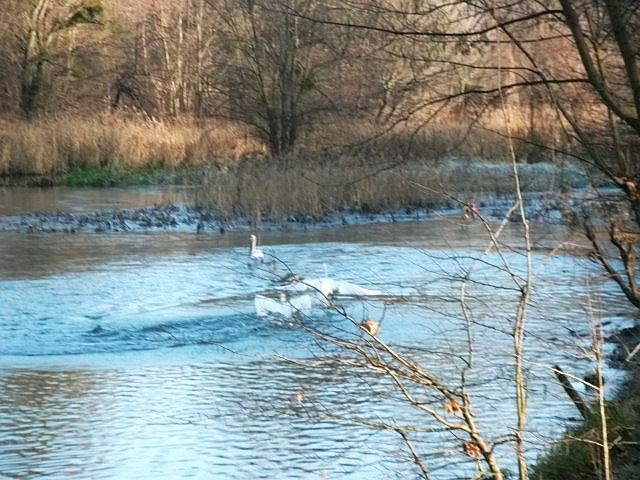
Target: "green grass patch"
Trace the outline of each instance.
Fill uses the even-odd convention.
[[[126,169],[94,168],[76,169],[63,174],[60,179],[61,184],[71,187],[99,187],[122,186],[153,185],[193,185],[201,182],[201,176],[198,170],[193,168],[168,168],[160,167],[158,168]]]
[[[592,462],[592,450],[585,442],[570,439],[569,437],[578,438],[582,436],[588,431],[585,425],[569,431],[561,442],[553,447],[534,467],[532,473],[531,478],[537,480],[579,480],[595,478],[594,466]]]
[[[640,366],[637,362],[627,364],[628,377],[624,385],[613,400],[606,404],[606,413],[613,474],[616,480],[640,480]],[[534,480],[597,480],[601,477],[598,472],[601,461],[601,449],[590,442],[601,442],[600,427],[600,417],[595,413],[579,426],[568,431],[563,439],[533,466],[530,478]]]

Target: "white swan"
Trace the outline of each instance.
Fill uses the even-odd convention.
[[[291,290],[300,291],[311,289],[316,290],[326,297],[334,295],[359,296],[373,296],[382,294],[377,290],[367,289],[350,282],[338,280],[334,280],[330,278],[322,278],[318,279],[311,279],[300,282],[294,283]]]
[[[259,249],[256,248],[257,242],[256,236],[252,234],[250,237],[251,244],[250,251],[250,257],[253,261],[257,261],[261,262],[264,260],[264,256],[263,252]]]
[[[304,280],[306,279],[295,280],[275,289],[293,292],[308,292],[316,294],[324,303],[336,293],[336,286],[334,281],[328,277],[328,273],[326,264],[323,264],[325,276],[321,278]]]
[[[323,264],[325,276],[321,278],[296,281],[292,282],[288,285],[277,287],[278,290],[283,290],[293,292],[305,292],[312,291],[318,294],[325,300],[330,298],[335,295],[358,296],[371,296],[380,295],[381,291],[367,289],[351,282],[336,280],[329,278],[326,264]]]

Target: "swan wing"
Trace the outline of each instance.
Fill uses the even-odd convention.
[[[337,281],[335,287],[336,292],[340,295],[365,296],[379,295],[382,293],[379,291],[365,288],[353,283],[344,281]]]
[[[266,317],[272,315],[281,315],[285,317],[290,317],[292,314],[292,309],[290,305],[286,303],[281,303],[273,299],[260,295],[256,295],[254,299],[255,310],[258,317]]]

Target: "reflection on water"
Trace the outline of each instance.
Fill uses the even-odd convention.
[[[371,371],[346,368],[334,360],[350,358],[350,353],[317,342],[292,322],[255,317],[253,296],[274,288],[270,267],[249,269],[245,235],[80,235],[76,236],[0,234],[0,443],[0,475],[17,478],[408,478],[416,473],[401,438],[394,432],[369,429],[355,422],[393,421],[429,429],[436,425],[404,403],[388,380]],[[333,278],[350,281],[392,296],[425,294],[422,305],[345,300],[345,307],[357,318],[371,316],[382,321],[381,339],[404,351],[455,387],[466,346],[466,335],[455,298],[460,284],[449,276],[459,273],[486,244],[479,229],[439,220],[420,224],[358,227],[302,233],[263,233],[263,249],[308,277],[321,276],[326,263]],[[531,460],[576,412],[544,365],[558,363],[579,375],[589,370],[588,363],[571,355],[589,339],[582,306],[588,294],[611,304],[619,300],[615,289],[599,280],[598,268],[574,256],[535,254],[536,281],[526,339]],[[487,264],[478,264],[469,296],[474,313],[475,365],[469,375],[479,426],[491,436],[507,435],[514,424],[509,318],[514,308],[514,293],[504,288],[509,278]],[[460,453],[460,441],[448,432],[416,433],[414,439],[435,479],[472,475],[475,465]],[[361,341],[356,328],[332,312],[317,310],[306,321],[308,325]],[[622,324],[626,314],[622,307],[603,319],[612,329]],[[550,244],[568,233],[553,229],[542,233],[539,242]],[[524,257],[511,251],[506,257],[515,270],[524,268]],[[507,467],[513,467],[508,445],[498,447]],[[500,260],[491,254],[488,263]]]
[[[184,202],[189,191],[189,187],[163,186],[148,187],[141,189],[136,187],[128,188],[72,188],[60,186],[46,188],[6,187],[0,186],[0,216],[19,215],[30,212],[55,212],[59,210],[71,213],[90,212],[99,209],[124,208],[136,208],[164,204]]]

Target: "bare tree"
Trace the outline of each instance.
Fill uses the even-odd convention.
[[[324,115],[334,114],[363,98],[356,88],[349,91],[351,98],[343,93],[354,86],[347,83],[336,89],[341,80],[345,80],[356,59],[351,48],[352,33],[311,22],[290,13],[287,8],[303,11],[311,15],[325,7],[322,2],[274,1],[229,2],[221,12],[225,78],[222,89],[229,102],[229,115],[253,127],[265,141],[274,156],[292,151],[297,144],[305,128]]]
[[[37,0],[25,14],[24,29],[22,33],[21,43],[22,53],[20,85],[20,106],[25,115],[30,118],[37,112],[46,82],[45,73],[46,64],[52,60],[51,53],[51,44],[62,35],[77,28],[82,25],[100,23],[102,8],[99,3],[82,3],[74,5],[55,6],[48,0]]]
[[[638,48],[638,10],[634,4],[614,0],[575,2],[561,0],[557,2],[504,1],[456,2],[431,2],[422,8],[412,2],[334,2],[327,13],[317,14],[295,11],[297,17],[323,25],[375,32],[383,36],[401,37],[418,46],[427,39],[434,43],[460,43],[499,51],[496,62],[486,55],[480,55],[464,63],[446,55],[441,62],[472,72],[487,72],[479,77],[485,84],[455,92],[434,91],[415,106],[414,112],[472,94],[499,95],[503,111],[535,93],[543,96],[545,104],[555,112],[552,120],[565,136],[564,152],[605,174],[624,195],[626,206],[621,209],[619,218],[612,218],[607,233],[618,262],[610,260],[602,239],[596,234],[594,225],[608,224],[611,211],[604,208],[587,212],[586,232],[594,247],[594,256],[634,306],[640,305],[637,281],[637,242],[640,237],[640,181],[639,162],[640,71],[637,66]],[[518,286],[522,295],[513,329],[516,379],[516,397],[519,415],[516,430],[516,452],[521,480],[528,476],[523,447],[523,439],[526,399],[522,367],[522,341],[530,278]],[[445,12],[450,20],[446,28],[436,28],[416,20]],[[374,11],[379,15],[344,19],[334,12],[356,7],[366,13]],[[500,133],[510,139],[517,136],[511,130],[512,118],[506,117]],[[532,136],[523,136],[520,141],[540,144],[541,148],[558,148]],[[563,62],[550,62],[548,51],[552,46],[563,57]],[[427,62],[428,56],[413,55],[418,64]],[[521,219],[527,237],[528,223],[521,209]],[[516,169],[516,154],[511,144],[511,158]],[[608,444],[605,437],[602,446],[607,457]],[[610,475],[609,467],[605,465],[605,475]]]
[[[638,65],[640,12],[634,2],[614,0],[553,1],[549,2],[492,0],[448,2],[432,1],[419,6],[413,2],[392,1],[356,3],[337,0],[322,14],[295,13],[302,18],[325,25],[375,32],[382,37],[401,38],[418,48],[422,45],[456,45],[464,52],[458,58],[443,46],[444,55],[438,58],[425,54],[404,52],[404,60],[411,60],[414,70],[436,61],[475,81],[473,86],[461,82],[454,91],[435,88],[422,91],[422,100],[414,102],[414,118],[429,108],[472,96],[503,97],[503,107],[514,111],[509,120],[512,125],[528,108],[529,126],[534,125],[536,108],[561,136],[562,141],[516,130],[503,122],[491,131],[549,151],[558,152],[604,174],[624,196],[624,202],[612,210],[611,205],[582,213],[583,223],[594,248],[594,258],[602,264],[607,275],[617,283],[631,304],[640,307],[640,290],[637,277],[637,244],[640,234],[640,72]],[[343,18],[335,13],[350,9],[377,14]],[[599,235],[597,225],[608,224],[605,236]],[[439,18],[442,22],[428,22],[425,18]],[[471,115],[470,109],[464,107],[463,115]]]

